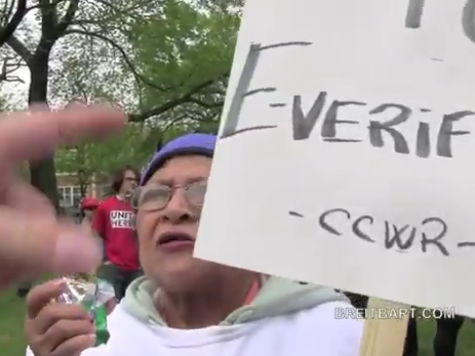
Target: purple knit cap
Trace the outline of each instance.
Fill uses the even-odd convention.
[[[198,154],[212,157],[213,155],[217,139],[217,136],[208,134],[196,133],[192,134],[187,134],[179,137],[171,141],[165,145],[155,153],[143,172],[140,183],[141,186],[145,184],[160,166],[167,160],[176,155],[189,154]]]

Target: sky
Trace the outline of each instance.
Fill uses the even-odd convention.
[[[18,104],[21,108],[26,108],[27,100],[28,89],[30,81],[30,75],[28,67],[22,67],[13,73],[21,79],[26,83],[14,82],[2,82],[2,92],[8,96],[12,95],[11,96],[11,101]]]
[[[29,70],[25,65],[12,74],[22,79],[25,83],[11,82],[1,82],[1,89],[2,93],[12,96],[12,101],[19,104],[22,109],[27,107],[27,101],[28,89],[30,81],[30,75]],[[22,32],[26,28],[29,32],[28,36],[32,38],[39,37],[40,33],[35,18],[35,10],[28,13],[23,20],[22,23],[25,27],[22,29],[17,29],[14,36],[18,36],[21,41],[22,39]],[[0,0],[0,6],[4,6],[5,0]],[[28,6],[32,4],[32,0],[27,1]]]

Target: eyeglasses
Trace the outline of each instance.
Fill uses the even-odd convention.
[[[153,211],[163,209],[168,203],[177,189],[183,189],[187,201],[192,205],[196,207],[203,207],[204,199],[207,188],[207,181],[199,181],[183,186],[175,186],[171,187],[166,185],[153,184],[137,188],[133,193],[131,199],[131,204],[134,209],[145,211]]]

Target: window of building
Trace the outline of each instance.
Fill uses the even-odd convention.
[[[73,186],[72,198],[73,196],[73,206],[78,207],[80,203],[82,197],[81,196],[81,190],[79,186],[75,186],[74,188]]]
[[[60,199],[60,206],[63,207],[78,207],[81,199],[81,191],[79,186],[62,186],[58,187],[58,192]]]

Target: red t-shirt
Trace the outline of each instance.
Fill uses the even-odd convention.
[[[115,195],[102,202],[96,210],[92,224],[92,229],[98,233],[103,239],[106,259],[116,266],[126,270],[138,270],[140,265],[138,258],[138,243],[135,230],[134,220],[135,214],[132,208],[128,202],[120,200]]]

